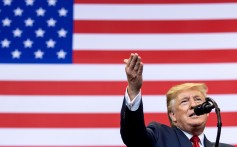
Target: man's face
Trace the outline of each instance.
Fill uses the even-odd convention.
[[[198,116],[194,114],[194,107],[204,102],[205,102],[205,96],[200,92],[196,90],[185,90],[181,92],[180,92],[176,98],[173,104],[173,111],[170,115],[172,119],[176,126],[185,131],[190,133],[194,133],[192,131],[195,129],[201,129],[201,133],[204,130],[205,126],[208,116],[208,114],[206,114]]]

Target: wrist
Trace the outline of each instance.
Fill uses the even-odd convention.
[[[140,91],[140,87],[139,89],[133,88],[132,89],[129,85],[127,88],[127,90],[128,94],[131,101],[138,95]]]

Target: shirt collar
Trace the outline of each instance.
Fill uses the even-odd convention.
[[[200,142],[198,142],[202,145],[204,145],[204,133],[203,133],[198,136],[200,140]],[[188,137],[189,141],[193,136],[193,135],[186,132],[181,129],[180,130]]]

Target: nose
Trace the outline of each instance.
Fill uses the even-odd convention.
[[[197,107],[197,104],[194,99],[190,99],[190,107],[193,109],[196,105]]]

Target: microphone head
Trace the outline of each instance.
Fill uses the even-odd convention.
[[[204,102],[204,103],[194,107],[194,113],[199,116],[200,115],[207,114],[205,113],[210,113],[211,111],[214,107],[214,106],[207,102]]]

